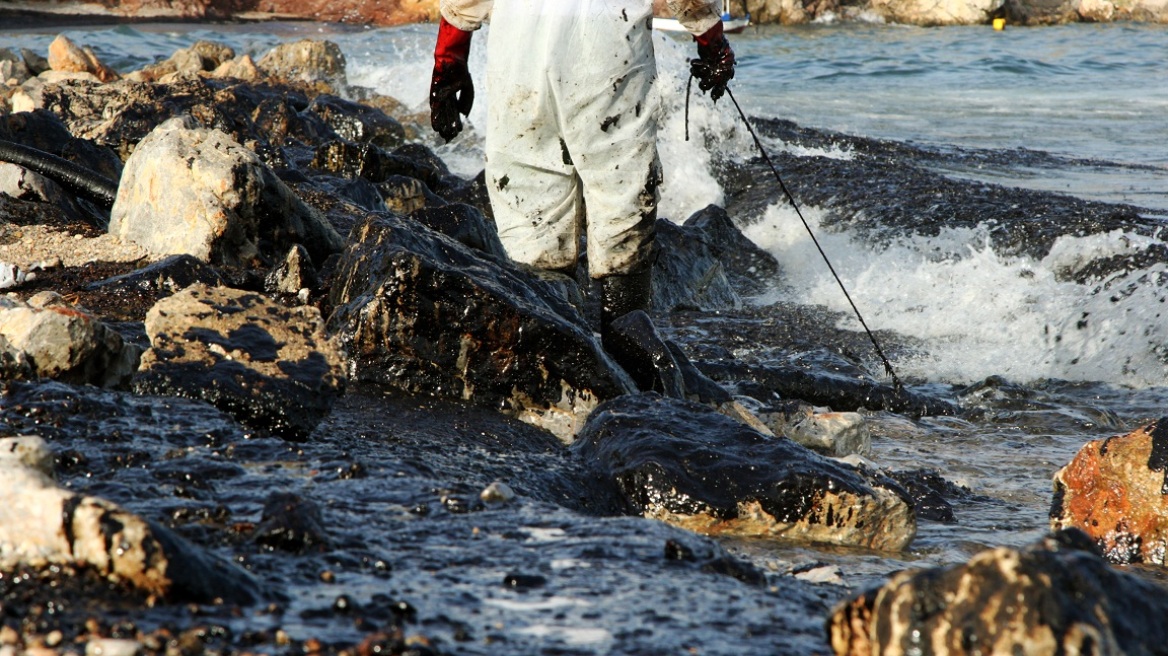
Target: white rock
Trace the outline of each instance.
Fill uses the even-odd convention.
[[[813,414],[796,422],[785,430],[785,434],[796,442],[830,456],[844,456],[852,454],[868,454],[871,449],[871,436],[868,424],[863,415],[853,412],[822,412]]]
[[[85,652],[86,656],[136,656],[143,652],[143,645],[136,640],[126,639],[101,638],[101,639],[90,640],[86,645]]]
[[[24,302],[11,298],[0,298],[0,333],[6,350],[16,358],[26,360],[34,365],[38,376],[77,383],[110,387],[125,383],[137,368],[142,349],[124,341],[121,335],[79,308],[67,304],[55,293],[40,293]]]
[[[193,119],[184,116],[165,121],[144,138],[126,162],[111,215],[109,232],[135,242],[157,256],[187,254],[212,263],[234,265],[247,264],[258,252],[257,242],[261,236],[280,242],[302,243],[318,261],[343,248],[344,240],[319,213],[304,203],[251,151],[222,131],[197,127]]]
[[[490,484],[481,491],[480,498],[483,502],[488,504],[495,503],[500,504],[512,501],[517,495],[510,486],[501,481],[495,481]]]

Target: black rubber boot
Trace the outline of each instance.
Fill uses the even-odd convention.
[[[606,350],[613,354],[613,337],[612,322],[618,318],[636,310],[647,310],[651,297],[651,268],[641,272],[626,274],[611,275],[600,279],[601,287],[601,331],[602,343]]]

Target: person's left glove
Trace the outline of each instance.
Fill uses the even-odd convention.
[[[459,115],[469,115],[474,101],[474,88],[467,64],[473,32],[460,30],[442,18],[440,22],[434,57],[434,66],[430,91],[431,125],[448,143],[463,130],[463,124]]]
[[[691,75],[699,80],[699,88],[704,91],[709,91],[711,97],[715,102],[723,96],[730,80],[734,77],[735,57],[728,41],[724,36],[723,23],[720,21],[703,34],[695,37],[699,58],[691,61]]]

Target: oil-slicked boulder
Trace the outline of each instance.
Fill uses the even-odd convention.
[[[163,123],[144,138],[127,161],[111,216],[109,232],[137,243],[157,255],[188,254],[216,264],[243,265],[260,254],[261,240],[277,248],[280,257],[295,243],[303,244],[317,262],[342,249],[344,241],[318,212],[304,203],[252,152],[221,131],[196,127],[192,119],[179,117]]]
[[[773,255],[758,246],[740,231],[725,209],[716,205],[709,205],[689,217],[683,224],[684,229],[700,229],[705,241],[712,247],[723,266],[730,282],[738,293],[744,295],[754,295],[767,290],[780,276],[781,268]]]
[[[1155,584],[1109,566],[1086,535],[1073,529],[1051,535],[1021,550],[998,548],[981,552],[960,566],[900,572],[881,587],[865,592],[837,606],[826,627],[836,656],[933,654],[937,655],[1024,654],[1031,656],[1053,656],[1061,654],[1107,654],[1142,655],[1163,654],[1168,640],[1168,592]]]
[[[590,412],[602,401],[630,391],[633,382],[604,353],[576,308],[567,302],[554,285],[520,269],[490,260],[456,241],[411,220],[390,215],[369,215],[350,232],[351,245],[342,257],[331,289],[330,304],[335,308],[328,325],[349,357],[349,375],[355,379],[385,383],[404,390],[468,400],[480,406],[493,407],[552,432],[564,440],[571,440]]]
[[[286,308],[256,293],[197,284],[157,303],[146,316],[145,327],[151,343],[131,384],[137,393],[167,395],[206,400],[251,428],[269,431],[290,439],[304,439],[331,408],[344,387],[343,361],[325,336],[319,311],[313,307]]]
[[[317,115],[341,138],[354,142],[365,142],[372,143],[380,147],[392,149],[401,146],[405,138],[405,131],[400,123],[380,109],[340,98],[332,95],[323,95],[315,98],[307,110]]]
[[[77,384],[91,384],[104,387],[115,387],[128,383],[138,364],[141,353],[140,348],[125,342],[120,334],[84,310],[69,303],[53,292],[41,292],[25,302],[8,297],[0,297],[0,358],[15,363],[26,363],[13,369],[13,373],[23,371],[27,375],[54,379]]]
[[[717,251],[706,239],[703,230],[675,225],[666,219],[658,219],[656,226],[656,256],[652,271],[652,296],[650,306],[654,311],[667,312],[682,309],[711,311],[738,306],[742,299],[731,285]]]
[[[822,457],[787,439],[770,437],[703,406],[650,393],[620,397],[596,409],[572,446],[572,452],[607,472],[626,498],[631,511],[701,533],[777,538],[855,546],[890,551],[903,550],[915,537],[916,525],[912,505],[893,482],[864,474],[853,467]]]
[[[1168,417],[1123,436],[1091,441],[1082,447],[1071,462],[1054,474],[1054,495],[1050,514],[1052,530],[1073,527],[1082,530],[1098,544],[1107,559],[1115,563],[1143,562],[1165,565],[1168,548]]]
[[[249,573],[193,546],[167,529],[100,498],[80,495],[58,486],[52,479],[53,454],[39,436],[0,438],[0,572],[22,567],[40,569],[56,566],[70,566],[91,569],[113,582],[126,584],[150,596],[169,601],[252,603],[260,599],[260,586]]]

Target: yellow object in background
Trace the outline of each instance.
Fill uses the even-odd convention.
[[[997,31],[1004,30],[1006,22],[1006,18],[993,18],[993,29]]]

